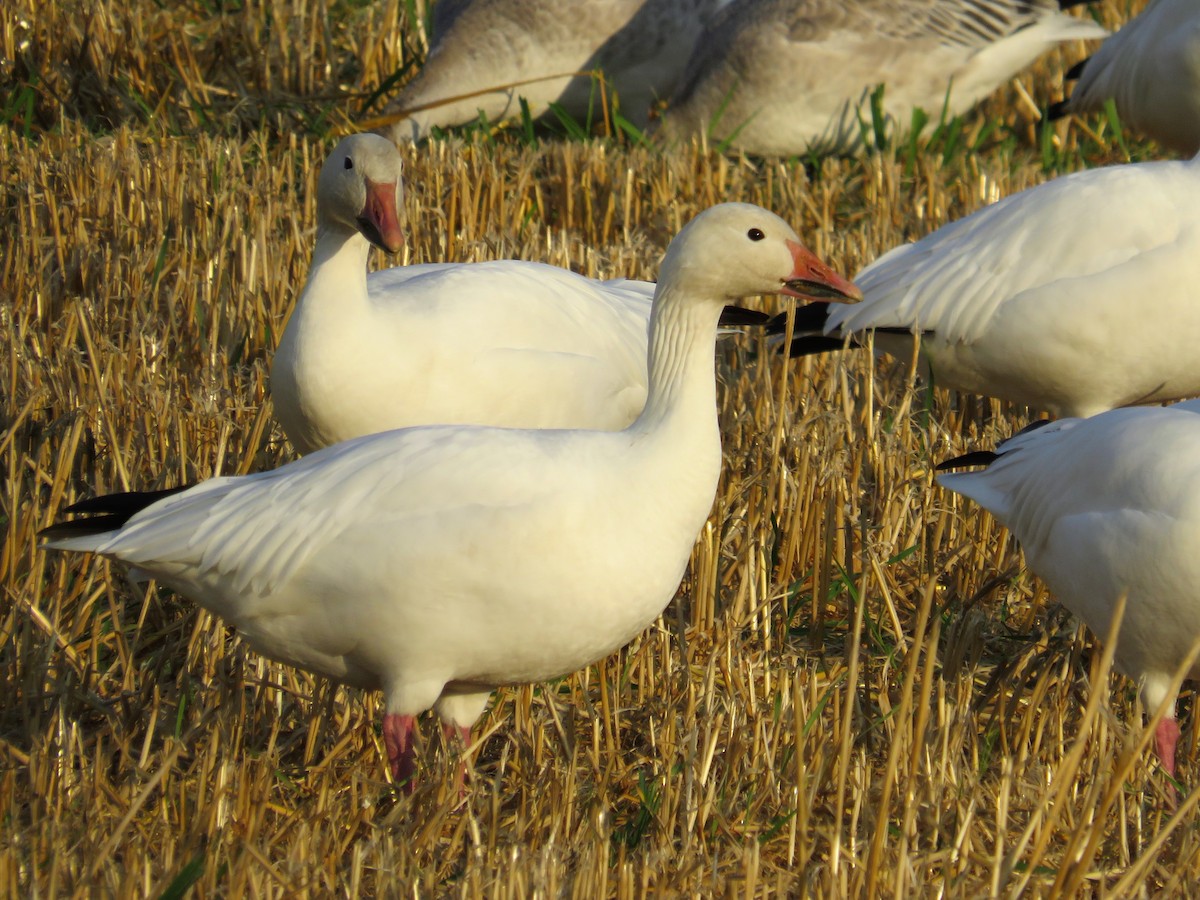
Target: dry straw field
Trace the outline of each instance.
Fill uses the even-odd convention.
[[[276,466],[293,455],[273,420],[265,371],[307,265],[314,234],[313,181],[325,153],[355,118],[378,109],[372,89],[423,54],[419,4],[325,0],[160,4],[146,0],[14,0],[0,12],[1,131],[0,396],[3,549],[0,555],[0,892],[10,896],[603,896],[1184,895],[1200,884],[1197,741],[1185,691],[1180,804],[1171,808],[1134,692],[1093,639],[1072,629],[992,519],[933,485],[935,461],[1008,435],[1028,420],[1028,411],[912,386],[909,363],[850,353],[790,365],[751,334],[722,343],[719,366],[726,465],[718,498],[678,597],[661,620],[619,654],[562,681],[500,691],[476,731],[466,794],[459,799],[436,726],[424,725],[422,785],[411,799],[389,785],[378,723],[381,697],[338,688],[251,654],[223,624],[166,590],[133,588],[115,566],[36,550],[34,536],[70,500],[106,490],[155,487]],[[695,211],[720,200],[758,201],[793,222],[817,252],[850,273],[879,254],[1003,195],[1078,166],[1154,155],[1095,121],[1040,133],[1037,115],[1082,47],[1065,47],[954,128],[856,160],[768,161],[727,158],[703,146],[663,153],[620,135],[584,142],[482,132],[407,151],[409,261],[537,258],[593,274],[650,277],[668,239]],[[1131,11],[1111,0],[1098,13],[1112,25]]]

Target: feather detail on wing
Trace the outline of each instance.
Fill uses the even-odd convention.
[[[1187,176],[1184,163],[1170,162],[1114,167],[1076,173],[1008,197],[944,227],[917,242],[893,249],[863,270],[855,279],[866,299],[857,305],[832,305],[824,332],[834,335],[894,326],[935,332],[944,343],[971,343],[985,331],[1001,308],[1024,295],[1037,296],[1045,288],[1045,303],[1068,303],[1078,294],[1094,295],[1086,286],[1088,277],[1116,278],[1126,265],[1159,265],[1152,251],[1173,246],[1185,226],[1173,175]]]
[[[220,575],[227,594],[264,597],[303,569],[305,563],[349,527],[369,528],[373,522],[394,521],[396,517],[446,519],[461,506],[475,509],[529,503],[539,492],[553,490],[534,475],[545,463],[533,450],[540,446],[548,456],[555,452],[557,432],[540,432],[542,439],[531,443],[518,431],[432,427],[371,435],[318,451],[279,469],[249,476],[212,479],[146,507],[118,530],[89,540],[89,544],[54,542],[56,549],[90,549],[140,567],[154,575],[168,578],[184,573],[195,583]],[[484,430],[490,432],[488,442],[476,442],[471,435]],[[512,478],[497,477],[496,468],[511,470]]]

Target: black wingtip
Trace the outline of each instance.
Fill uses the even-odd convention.
[[[733,305],[724,306],[719,322],[720,327],[768,327],[773,318],[766,313]]]
[[[968,453],[942,462],[936,465],[935,470],[940,471],[977,466],[987,466],[999,458],[999,454],[992,451],[985,451],[981,450]]]
[[[1095,0],[1059,0],[1059,5],[1060,9],[1065,10],[1076,6],[1080,6],[1095,2]]]
[[[794,335],[809,334],[822,334],[830,312],[830,305],[823,303],[810,303],[797,306],[792,314]],[[784,312],[771,317],[766,326],[767,334],[784,334],[787,328],[788,313]]]
[[[977,466],[988,466],[1006,452],[1010,452],[1012,448],[1005,449],[1008,444],[1015,439],[1044,427],[1056,420],[1045,418],[1032,421],[1008,438],[1000,442],[998,448],[999,452],[987,450],[973,451],[937,464],[934,470],[939,471]]]
[[[170,495],[184,491],[193,486],[189,484],[160,490],[119,492],[99,496],[79,501],[66,508],[63,512],[81,514],[108,513],[130,517],[142,509]]]
[[[122,526],[139,511],[173,494],[189,489],[193,485],[182,485],[177,487],[152,491],[119,492],[86,499],[75,503],[66,508],[64,512],[87,517],[53,524],[39,531],[37,536],[42,540],[55,540],[63,538],[80,537],[112,531]]]
[[[1086,57],[1071,66],[1064,75],[1064,80],[1071,81],[1077,81],[1082,75],[1087,66],[1091,62],[1091,57]]]
[[[1067,108],[1069,100],[1052,102],[1047,108],[1046,117],[1047,121],[1056,121],[1066,117],[1070,114]]]
[[[1005,441],[1036,431],[1056,421],[1050,418],[1044,418],[1031,421],[1026,425]]]
[[[910,327],[898,326],[881,326],[872,330],[877,334],[885,334],[911,338],[916,334]],[[933,330],[921,330],[920,335],[922,340],[935,336],[936,332]]]
[[[37,536],[40,541],[52,541],[69,538],[92,536],[115,530],[122,526],[128,517],[115,514],[106,514],[57,523],[37,531]]]
[[[846,349],[845,340],[839,337],[833,337],[806,335],[794,337],[789,350],[789,358],[799,358],[805,356],[822,354]],[[853,349],[859,345],[852,339],[849,347]]]
[[[826,303],[811,303],[796,307],[792,314],[792,340],[788,350],[789,357],[794,358],[836,351],[844,349],[846,343],[842,337],[824,335],[824,328],[831,308]],[[775,315],[766,325],[766,333],[775,335],[787,333],[788,312]],[[852,338],[851,347],[856,345]]]

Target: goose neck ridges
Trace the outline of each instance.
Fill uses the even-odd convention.
[[[661,427],[665,421],[683,417],[699,423],[716,423],[715,367],[714,363],[717,326],[722,307],[722,302],[703,303],[661,286],[651,314],[649,334],[649,376],[647,402],[642,414],[632,427],[645,431]]]

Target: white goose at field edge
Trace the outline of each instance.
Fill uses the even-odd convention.
[[[1014,194],[877,259],[855,278],[866,299],[855,306],[806,307],[798,309],[792,355],[838,349],[874,330],[876,346],[907,360],[915,333],[919,333],[921,358],[938,386],[1002,398],[1064,416],[1087,416],[1119,406],[1166,401],[1200,395],[1200,367],[1197,363],[1196,336],[1200,334],[1200,306],[1195,293],[1200,280],[1200,160],[1129,164],[1078,172]]]
[[[1049,117],[1103,112],[1107,100],[1112,99],[1122,123],[1156,140],[1161,145],[1190,156],[1200,150],[1200,4],[1193,0],[1153,0],[1144,10],[1103,43],[1094,55],[1073,67],[1065,78],[1078,80],[1068,98],[1050,108]]]
[[[645,404],[647,379],[646,356],[653,283],[627,280],[598,281],[555,266],[516,260],[403,266],[366,273],[370,246],[396,252],[404,243],[400,226],[402,157],[395,146],[379,135],[363,134],[342,139],[323,166],[317,186],[317,241],[309,274],[271,364],[271,389],[275,412],[293,446],[302,453],[365,434],[415,425],[472,423],[512,427],[620,429],[634,421]],[[729,324],[749,323],[762,314],[730,309],[722,319]]]
[[[882,109],[894,127],[908,128],[914,108],[921,108],[933,122],[965,112],[1058,42],[1104,37],[1108,33],[1093,21],[1062,13],[1056,0],[735,0],[712,18],[697,42],[679,88],[663,116],[662,133],[670,141],[702,134],[747,152],[766,155],[789,155],[850,150],[859,145],[863,127],[872,128],[871,96],[883,84]]]
[[[48,528],[46,547],[92,551],[134,566],[227,620],[257,652],[348,684],[386,692],[384,735],[393,774],[411,783],[413,716],[432,706],[447,726],[466,731],[482,712],[490,691],[500,685],[544,680],[570,673],[618,649],[657,617],[675,593],[714,497],[721,461],[714,370],[715,334],[724,303],[744,296],[778,292],[813,299],[858,296],[855,288],[818,261],[782,219],[753,205],[724,203],[700,214],[674,238],[663,261],[654,301],[649,346],[650,389],[644,411],[625,431],[529,430],[437,425],[386,432],[337,444],[270,472],[208,481],[163,498],[120,496],[85,502],[84,510],[102,514],[97,525],[83,518]]]
[[[1118,668],[1138,683],[1145,711],[1150,714],[1166,701],[1171,702],[1155,733],[1155,748],[1165,770],[1173,777],[1179,729],[1175,717],[1175,676],[1200,642],[1200,443],[1200,400],[1165,407],[1113,410],[1088,419],[1063,419],[1019,434],[999,446],[994,454],[976,453],[941,464],[940,469],[987,463],[983,471],[942,474],[937,478],[944,487],[975,500],[1012,531],[1021,544],[1030,570],[1043,579],[1057,598],[1099,636],[1108,634],[1120,597],[1127,598],[1113,657]],[[1186,676],[1200,678],[1200,664],[1194,662]]]

